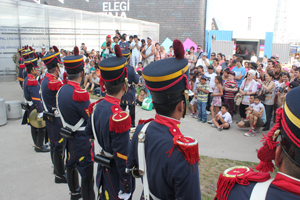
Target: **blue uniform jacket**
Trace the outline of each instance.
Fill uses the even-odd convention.
[[[41,98],[39,92],[40,86],[37,80],[36,81],[36,77],[30,74],[28,74],[24,81],[24,86],[23,91],[25,99],[32,102],[32,104],[29,111],[25,111],[24,115],[23,116],[22,124],[28,124],[28,119],[29,115],[33,109],[37,109],[38,114],[39,113],[43,112],[43,106],[41,100]]]
[[[127,159],[130,147],[130,140],[129,135],[130,123],[128,129],[121,133],[117,133],[110,130],[110,121],[113,113],[118,112],[123,110],[119,107],[120,100],[116,98],[109,95],[106,95],[96,106],[94,110],[94,120],[96,136],[97,140],[102,148],[107,152],[113,155],[114,157],[111,168],[104,167],[98,164],[97,174],[96,179],[96,183],[98,188],[102,185],[102,194],[101,199],[109,199],[105,197],[109,197],[111,199],[118,199],[118,192],[121,190],[126,193],[133,193],[135,184],[134,178],[132,178],[131,174],[126,173],[125,171]],[[90,138],[94,138],[90,119],[86,127],[86,133]]]
[[[280,172],[278,172],[275,178],[272,182],[267,192],[266,200],[300,200],[300,180],[294,179]],[[232,189],[229,195],[228,200],[249,200],[253,189],[256,183],[257,182],[250,182],[249,185],[241,185],[236,183]]]
[[[19,70],[18,77],[19,83],[21,87],[22,88],[23,88],[23,84],[24,80],[27,76],[27,71],[25,75],[23,72],[25,71],[25,65],[23,63],[24,59],[22,56],[19,60]]]
[[[129,87],[127,92],[123,96],[121,100],[121,104],[124,105],[134,105],[135,101],[135,87]],[[126,66],[128,73],[128,83],[131,84],[138,84],[139,78],[138,73],[137,75],[133,67],[129,65]]]
[[[198,167],[198,163],[191,165],[186,161],[182,153],[176,148],[175,148],[170,157],[167,152],[173,148],[173,136],[170,132],[171,124],[177,126],[181,123],[174,119],[173,119],[159,115],[168,123],[164,124],[158,123],[155,120],[151,122],[146,131],[145,146],[145,153],[148,177],[149,188],[151,193],[160,199],[167,200],[186,200],[190,199],[197,200],[201,199],[199,175]],[[140,123],[137,127],[132,140],[130,153],[128,158],[127,167],[128,168],[138,167],[138,134],[144,125]],[[143,199],[142,195],[140,199]]]
[[[88,111],[88,107],[90,103],[89,96],[87,92],[82,92],[82,91],[78,83],[72,81],[68,81],[67,85],[62,86],[59,92],[58,97],[58,105],[60,110],[60,114],[64,117],[65,122],[73,126],[82,118],[86,121],[80,126],[84,128],[89,117]],[[84,131],[76,131],[73,138],[68,138],[67,141],[68,159],[78,160],[81,157],[91,153],[90,152],[92,145],[89,139]]]
[[[62,85],[61,81],[60,81],[53,75],[47,73],[41,84],[41,89],[42,93],[41,94],[43,98],[44,103],[50,113],[55,113],[53,112],[56,111],[51,108],[56,108],[56,96],[57,92],[60,88]],[[50,144],[63,144],[63,137],[59,134],[61,127],[62,129],[62,124],[61,120],[59,116],[58,116],[56,117],[55,117],[53,122],[47,121],[46,122],[46,126],[48,135],[50,142]]]

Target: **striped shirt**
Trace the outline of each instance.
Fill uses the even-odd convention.
[[[235,89],[233,88],[238,88],[237,83],[236,81],[228,81],[230,80],[226,81],[224,87],[226,88]],[[229,99],[234,99],[235,95],[236,92],[232,91],[225,91],[225,93],[224,98]]]
[[[197,91],[197,100],[199,100],[201,102],[207,102],[208,93],[204,93],[203,91],[199,91],[198,93]],[[201,88],[205,90],[209,91],[209,85],[207,84],[202,85],[200,82],[199,84],[198,84],[196,89],[199,88]]]

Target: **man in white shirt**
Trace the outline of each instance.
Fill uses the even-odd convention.
[[[209,65],[209,60],[207,58],[207,53],[205,52],[203,53],[202,54],[202,58],[199,58],[196,64],[196,66],[200,66],[199,65],[203,66],[204,73],[207,73],[207,69],[210,64]]]
[[[155,48],[153,44],[152,46],[152,39],[151,37],[147,37],[147,45],[143,46],[145,47],[143,48],[141,53],[144,59],[145,59],[144,63],[144,67],[145,67],[149,64],[154,61]]]
[[[214,70],[213,66],[209,66],[207,72],[206,71],[205,75],[207,78],[207,83],[209,86],[209,91],[207,105],[206,109],[208,114],[210,114],[210,108],[212,100],[211,94],[213,93],[213,89],[215,86],[215,77],[217,76],[215,72],[214,74]]]
[[[131,65],[136,68],[138,63],[140,60],[140,51],[141,43],[138,39],[137,35],[134,35],[133,40],[130,44],[130,50],[132,50],[132,52],[130,60]]]

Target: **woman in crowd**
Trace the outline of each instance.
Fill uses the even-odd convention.
[[[290,82],[290,74],[286,72],[284,72],[283,75],[283,81],[286,83]]]
[[[267,120],[267,121],[263,130],[264,131],[266,131],[270,129],[270,125],[272,117],[272,113],[273,109],[275,94],[275,84],[273,81],[274,77],[274,73],[271,71],[270,71],[266,73],[265,80],[263,83],[259,80],[258,81],[263,84],[262,85],[261,95],[265,96],[264,100],[262,100],[263,105],[264,104],[266,112]]]
[[[84,87],[86,87],[86,83],[89,81],[90,83],[92,78],[92,73],[95,72],[96,72],[95,67],[94,61],[91,61],[90,64],[89,72],[85,77],[84,83]]]
[[[228,79],[229,73],[230,73],[230,69],[228,68],[227,68],[223,70],[222,81],[222,83],[223,87],[225,83]]]
[[[168,54],[167,53],[168,58],[169,58],[173,57],[174,53],[173,55],[173,48],[174,47],[170,46]]]
[[[163,46],[160,46],[159,49],[159,51],[156,51],[155,55],[155,59],[156,61],[159,60],[167,58],[167,55]]]
[[[259,78],[262,80],[264,80],[264,73],[263,68],[264,68],[263,64],[259,64],[257,69],[258,75],[259,73]]]
[[[255,94],[257,91],[257,85],[255,80],[254,79],[255,75],[256,77],[256,72],[252,69],[247,72],[247,78],[244,79],[242,83],[239,91],[243,96],[242,103],[241,101],[240,108],[240,112],[241,120],[244,120],[246,117],[246,109],[250,104],[249,100],[251,94]]]
[[[190,47],[190,49],[189,53],[190,51],[188,60],[189,62],[189,68],[190,70],[193,69],[197,61],[196,55],[194,53],[194,47],[192,47],[194,46]]]
[[[279,74],[279,80],[276,80],[274,81],[275,85],[275,93],[274,106],[273,121],[275,124],[276,120],[275,122],[276,118],[276,111],[278,107],[277,104],[278,106],[278,98],[277,93],[278,93],[280,88],[286,88],[283,86],[286,86],[284,81],[283,78],[284,73],[283,72]]]
[[[244,62],[244,66],[246,70],[247,73],[249,70],[249,62],[245,61],[247,62]]]
[[[280,77],[280,73],[282,72],[282,67],[280,63],[279,63],[275,65],[274,68],[274,80],[277,80],[278,81]]]

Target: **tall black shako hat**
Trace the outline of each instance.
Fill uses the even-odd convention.
[[[185,54],[183,45],[180,40],[175,39],[173,43],[174,52],[175,58],[170,58],[157,61],[149,64],[143,70],[143,76],[145,80],[145,86],[149,89],[154,103],[161,104],[165,104],[175,102],[178,100],[182,99],[184,94],[184,90],[189,89],[188,78],[188,60],[184,58]]]
[[[24,58],[25,60],[31,58],[35,57],[34,56],[34,52],[30,49],[32,49],[30,46],[28,50],[28,44],[25,48],[25,49],[22,53],[23,60]]]
[[[267,135],[264,135],[263,142],[264,140],[263,146],[259,150],[257,156],[260,160],[260,164],[256,167],[257,170],[265,172],[271,171],[272,173],[274,166],[272,162],[275,158],[275,154],[276,146],[280,142],[276,142],[278,135],[281,134],[281,141],[280,143],[283,151],[290,160],[300,168],[300,109],[299,105],[300,93],[300,87],[296,87],[287,93],[285,102],[283,107],[278,108],[276,112],[276,123]]]
[[[61,61],[59,49],[55,46],[53,46],[54,51],[55,52],[44,56],[42,59],[42,60],[49,70],[50,69],[55,68],[55,67],[59,67],[59,64],[63,63]]]
[[[103,85],[104,81],[107,86],[113,86],[118,85],[125,82],[125,78],[127,78],[127,68],[125,67],[127,64],[127,59],[123,56],[122,51],[119,45],[114,45],[116,57],[111,57],[103,60],[99,63],[99,67],[101,72],[100,85]]]
[[[29,59],[24,60],[24,63],[28,72],[30,72],[33,68],[37,69],[41,68],[38,66],[38,60],[37,55],[34,51],[33,56],[32,58],[27,58]]]
[[[73,51],[74,53],[74,55],[68,56],[63,59],[64,65],[67,72],[67,74],[77,74],[82,71],[83,71],[85,65],[83,57],[83,55],[79,55],[79,48],[76,46],[75,46]]]
[[[131,53],[129,49],[124,49],[126,50],[122,50],[123,57],[125,57],[128,61],[130,59],[131,55]]]

